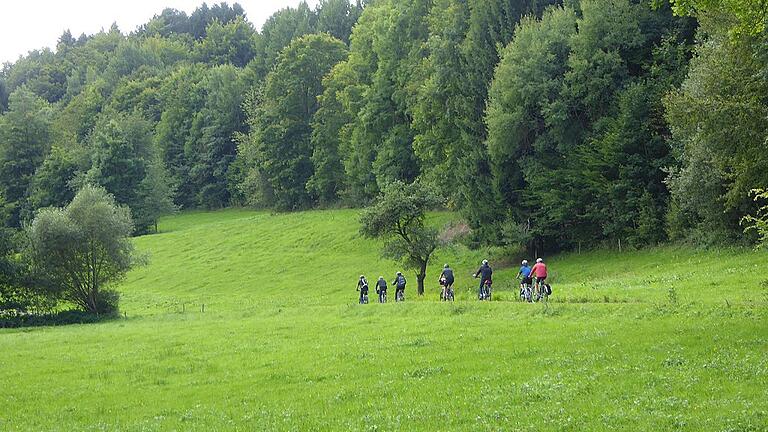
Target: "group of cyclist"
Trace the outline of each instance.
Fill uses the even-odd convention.
[[[540,299],[551,293],[551,288],[546,284],[547,274],[547,268],[542,259],[538,258],[535,265],[531,267],[526,259],[522,261],[522,265],[517,275],[517,279],[520,279],[520,298],[529,302]],[[473,274],[473,278],[480,278],[478,296],[479,300],[490,300],[491,296],[492,278],[493,271],[487,260],[483,260],[478,270]],[[454,300],[453,285],[455,281],[454,273],[449,265],[445,264],[439,278],[439,283],[442,287],[440,295],[441,300],[448,301]],[[396,302],[404,301],[404,294],[407,280],[399,270],[391,284],[396,289],[395,298]],[[357,285],[357,290],[360,294],[359,303],[364,304],[368,303],[369,284],[364,275],[360,275]],[[376,282],[375,289],[380,303],[386,303],[388,283],[381,275]]]
[[[520,281],[520,299],[530,302],[544,298],[551,294],[551,288],[546,282],[548,274],[546,265],[541,258],[538,258],[535,265],[532,268],[527,260],[523,260],[519,271],[517,277]]]
[[[398,271],[392,283],[396,290],[395,295],[396,302],[405,301],[404,293],[407,281],[402,272]],[[360,293],[359,301],[361,305],[368,303],[368,297],[369,285],[367,280],[364,275],[361,275],[357,285],[357,289]],[[375,286],[378,297],[380,303],[386,303],[387,299],[387,290],[388,286],[386,281],[383,276],[380,276],[377,281]]]

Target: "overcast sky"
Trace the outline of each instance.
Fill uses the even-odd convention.
[[[3,1],[0,16],[0,64],[9,61],[14,61],[31,50],[46,47],[54,48],[59,37],[66,28],[76,37],[83,33],[92,34],[110,27],[114,21],[123,33],[128,33],[168,7],[184,11],[189,14],[202,4],[204,0],[15,0]],[[301,0],[238,0],[245,10],[248,18],[258,29],[271,14],[282,8],[299,4]],[[319,0],[307,0],[313,8]],[[222,2],[221,0],[207,1],[209,5]],[[231,5],[235,1],[228,1]]]

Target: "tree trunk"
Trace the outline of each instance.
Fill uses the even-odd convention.
[[[424,295],[425,289],[424,285],[424,281],[426,277],[427,263],[426,261],[425,261],[421,263],[419,271],[417,274],[418,292],[419,295],[422,296]]]

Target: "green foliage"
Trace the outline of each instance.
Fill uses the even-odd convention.
[[[678,168],[671,173],[669,182],[676,213],[670,216],[671,227],[679,227],[677,236],[696,240],[703,243],[716,243],[734,241],[743,236],[739,222],[744,216],[755,213],[756,205],[750,196],[751,190],[763,188],[768,182],[768,153],[764,152],[768,126],[768,105],[762,96],[768,89],[764,77],[768,70],[761,59],[767,58],[760,39],[728,37],[726,23],[705,22],[700,31],[705,42],[698,46],[687,78],[679,89],[669,94],[665,100],[668,121],[672,129]]]
[[[196,48],[199,59],[208,64],[231,64],[237,67],[244,67],[256,56],[256,34],[251,24],[245,20],[242,16],[238,16],[234,21],[223,25],[218,21],[214,21],[208,26],[205,37]]]
[[[134,207],[138,207],[140,200],[140,186],[147,174],[148,165],[153,157],[153,152],[151,132],[151,124],[137,115],[126,115],[119,113],[111,113],[101,117],[90,137],[90,146],[93,150],[93,157],[92,166],[87,175],[87,179],[89,183],[101,185],[115,198],[118,203]],[[140,232],[147,226],[136,225]]]
[[[0,190],[4,198],[2,222],[17,227],[43,206],[61,206],[86,182],[102,184],[122,203],[132,207],[138,233],[147,232],[161,214],[177,208],[219,208],[242,204],[288,210],[343,205],[366,206],[393,180],[434,187],[450,209],[460,210],[471,229],[468,239],[473,245],[498,244],[512,250],[557,250],[621,242],[632,248],[654,245],[669,239],[709,243],[756,240],[753,230],[744,235],[740,220],[758,211],[749,190],[766,187],[768,162],[764,156],[766,72],[765,0],[658,0],[643,2],[628,0],[386,0],[374,1],[322,0],[313,8],[305,1],[278,11],[257,31],[239,4],[204,4],[190,14],[168,8],[128,35],[114,26],[90,36],[62,32],[55,50],[35,50],[0,71]]]
[[[766,22],[768,18],[768,1],[764,0],[670,0],[676,14],[683,15],[704,16],[708,18],[723,20],[732,22],[731,32],[735,35],[758,35],[766,30]]]
[[[211,5],[210,8],[205,2],[189,16],[184,12],[169,8],[164,9],[159,15],[155,15],[149,22],[139,28],[138,35],[143,36],[152,36],[157,35],[167,38],[181,35],[188,36],[196,40],[201,40],[205,38],[210,27],[215,21],[225,26],[231,22],[245,17],[245,12],[240,4],[235,3],[231,6],[224,2]]]
[[[225,207],[230,204],[229,179],[228,173],[230,164],[235,160],[237,149],[234,135],[245,131],[245,117],[242,106],[245,87],[242,70],[230,65],[223,65],[209,69],[201,83],[203,94],[202,106],[195,112],[190,126],[189,137],[184,146],[184,152],[187,165],[190,187],[189,193],[194,197],[194,205],[198,207],[215,208]]]
[[[512,220],[507,225],[524,229],[507,229],[505,235],[514,235],[506,243],[527,239],[527,247],[531,249],[570,247],[583,243],[596,244],[602,241],[621,240],[632,246],[655,244],[664,240],[663,221],[668,197],[665,184],[666,169],[672,162],[660,101],[664,93],[682,80],[690,34],[686,21],[672,18],[668,10],[654,12],[643,6],[624,1],[596,0],[580,2],[578,11],[566,6],[547,10],[540,20],[528,18],[522,22],[513,40],[505,49],[490,92],[486,121],[488,125],[488,150],[492,164],[495,191]]]
[[[8,98],[9,96],[6,84],[2,74],[0,74],[0,115],[7,110],[8,102]]]
[[[175,189],[161,162],[157,159],[148,162],[148,164],[145,169],[145,175],[139,185],[137,193],[137,202],[132,208],[135,225],[145,232],[151,226],[157,233],[157,225],[158,219],[162,216],[170,214],[178,210],[178,208],[173,201],[173,197]]]
[[[429,261],[438,244],[438,231],[425,224],[425,214],[443,203],[440,197],[430,188],[418,183],[407,184],[396,181],[386,186],[376,202],[362,213],[360,220],[361,226],[360,231],[363,236],[384,240],[383,256],[399,261],[407,268],[417,270],[418,294],[424,295],[424,282]]]
[[[177,192],[173,201],[183,207],[195,207],[197,202],[190,174],[190,166],[193,155],[186,149],[191,146],[192,138],[192,126],[196,111],[203,107],[205,95],[203,81],[205,72],[203,66],[185,66],[178,69],[166,79],[160,90],[160,100],[164,107],[159,123],[156,125],[154,139],[169,175],[173,182],[177,187]]]
[[[3,218],[2,224],[18,228],[21,224],[21,211],[27,191],[37,168],[43,161],[50,145],[51,137],[51,119],[52,113],[49,105],[24,86],[11,94],[9,101],[9,111],[0,117],[0,194],[4,197],[7,216]]]
[[[105,288],[123,278],[128,270],[134,265],[133,246],[129,237],[134,230],[129,208],[116,205],[115,199],[102,188],[85,186],[65,208],[49,208],[40,211],[26,231],[29,242],[26,252],[32,261],[34,270],[48,280],[58,298],[69,302],[88,312],[108,314],[117,311],[118,295]]]
[[[252,169],[259,173],[274,197],[274,206],[279,209],[290,210],[305,208],[311,205],[314,199],[307,193],[315,188],[307,185],[314,173],[312,161],[311,122],[318,109],[318,96],[322,94],[322,80],[334,65],[346,57],[346,47],[342,42],[327,35],[308,35],[300,38],[291,43],[280,55],[276,66],[267,76],[263,93],[249,114],[249,121],[252,131],[247,146],[253,146],[254,160],[246,161]],[[321,170],[318,174],[322,180],[327,171]]]
[[[749,215],[742,220],[742,224],[748,224],[747,231],[755,230],[759,237],[759,247],[768,247],[768,191],[762,190],[756,190],[752,191],[755,201],[762,204],[758,207],[758,211],[755,216]]]
[[[295,8],[284,8],[272,15],[262,26],[257,48],[258,55],[252,66],[256,69],[258,76],[265,77],[277,60],[280,53],[293,40],[314,32],[316,16],[304,0]]]
[[[312,119],[311,126],[312,162],[314,169],[314,173],[307,183],[307,190],[317,198],[319,204],[323,205],[332,204],[340,199],[345,188],[346,177],[341,152],[341,133],[343,128],[353,120],[344,106],[343,102],[344,92],[349,84],[341,79],[349,64],[345,62],[339,64],[330,71],[323,80],[323,94],[318,97],[318,107]]]
[[[355,4],[350,3],[350,0],[321,0],[316,9],[317,21],[317,31],[320,33],[327,33],[349,45],[352,29],[363,10],[361,0],[356,0]]]
[[[31,183],[27,207],[32,210],[47,207],[63,207],[73,199],[75,194],[74,184],[77,180],[78,173],[84,171],[90,162],[86,149],[80,146],[74,146],[70,148],[55,145],[35,173]]]

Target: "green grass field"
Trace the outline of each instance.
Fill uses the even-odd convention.
[[[99,324],[0,331],[0,431],[131,431],[390,430],[597,431],[768,431],[768,254],[743,250],[698,251],[680,248],[663,248],[619,254],[605,251],[548,258],[555,294],[548,305],[517,303],[513,267],[496,271],[493,303],[475,301],[476,281],[470,276],[485,253],[454,246],[440,252],[428,274],[428,294],[418,299],[412,274],[404,303],[357,305],[356,281],[359,274],[392,280],[397,264],[379,258],[378,243],[359,238],[356,211],[338,210],[277,215],[234,210],[210,213],[186,213],[162,221],[160,234],[136,239],[137,249],[148,256],[151,264],[133,271],[119,288],[126,318]],[[449,261],[458,274],[456,303],[438,303],[437,268]],[[452,219],[451,214],[435,214],[431,222],[440,225]]]

